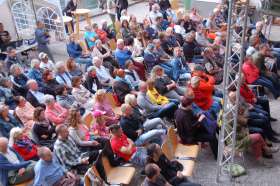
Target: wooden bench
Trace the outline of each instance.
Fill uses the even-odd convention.
[[[177,135],[174,129],[173,128],[169,128],[168,130],[167,137],[169,143],[171,144],[170,147],[173,152],[174,156],[177,158],[183,157],[187,157],[196,158],[198,156],[199,148],[200,150],[199,145],[184,145],[180,143],[179,142]]]
[[[182,164],[184,168],[182,172],[183,176],[192,176],[193,171],[195,164],[195,158],[197,157],[199,150],[199,145],[184,145],[179,143],[175,130],[172,128],[168,128],[167,138],[164,142],[161,147],[163,152],[165,155],[169,160],[173,160],[175,159]]]
[[[105,172],[107,178],[107,182],[111,184],[118,184],[116,185],[124,184],[126,185],[130,183],[136,171],[134,167],[126,167],[122,166],[112,167],[107,157],[106,156],[102,156],[102,161]]]
[[[170,148],[167,139],[162,145],[161,147],[162,151],[169,160],[173,160],[175,159],[180,163],[182,164],[184,168],[183,169],[182,174],[185,176],[192,176],[192,173],[195,165],[195,161],[193,160],[189,160],[179,159],[175,157]],[[181,158],[183,158],[182,156]]]

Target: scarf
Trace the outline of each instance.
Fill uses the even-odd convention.
[[[26,137],[23,138],[18,140],[14,143],[19,147],[22,148],[27,149],[28,152],[31,152],[33,147],[33,145],[31,141],[31,140]]]

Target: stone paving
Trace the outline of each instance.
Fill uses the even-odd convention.
[[[280,172],[280,160],[279,153],[274,155],[273,164],[273,168],[266,168],[262,166],[257,164],[250,154],[245,154],[245,164],[244,166],[247,170],[247,174],[234,180],[233,182],[229,183],[221,183],[217,184],[215,181],[216,175],[216,162],[213,157],[209,148],[205,149],[202,149],[199,154],[193,176],[191,179],[193,181],[201,184],[204,186],[218,186],[216,185],[227,186],[233,185],[240,186],[280,186]],[[129,7],[128,12],[136,15],[138,20],[142,20],[148,12],[148,3],[140,3]],[[51,44],[51,49],[54,53],[55,61],[61,60],[65,60],[67,57],[65,46],[66,45],[61,43]],[[278,119],[278,121],[272,124],[274,129],[278,132],[280,132],[280,113],[280,101],[271,101],[271,110],[272,116]],[[137,172],[137,176],[135,177],[130,185],[133,186],[140,186],[142,182],[143,178]],[[101,20],[105,19],[109,21],[110,20],[108,15],[103,15],[92,18],[93,23],[94,22],[100,23]],[[86,24],[82,21],[81,24],[83,26]],[[277,33],[274,34],[277,36]]]

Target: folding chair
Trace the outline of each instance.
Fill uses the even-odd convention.
[[[94,165],[97,171],[100,176],[105,182],[106,183],[110,185],[126,185],[130,183],[132,179],[135,174],[135,170],[136,171],[134,167],[125,166],[117,166],[113,167],[110,163],[110,162],[107,156],[102,151],[99,155],[96,161],[95,165]]]
[[[180,158],[175,160],[177,161],[183,165],[183,169],[182,174],[185,176],[192,176],[192,175],[194,169],[195,163],[195,161],[190,159],[186,157],[182,157]],[[174,160],[175,158],[175,157],[172,151],[172,148],[170,148],[170,145],[167,140],[165,140],[161,147],[163,154],[170,160]]]
[[[167,137],[168,141],[169,139],[171,146],[172,151],[173,149],[173,153],[176,158],[185,157],[187,157],[196,158],[198,154],[199,150],[199,145],[184,145],[180,143],[179,142],[176,134],[173,128],[169,128],[168,130]]]

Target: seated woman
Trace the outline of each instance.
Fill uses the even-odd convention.
[[[107,141],[108,143],[108,139],[100,137],[96,137],[87,139],[85,137],[90,135],[87,134],[83,132],[85,132],[81,119],[80,111],[78,109],[72,108],[69,112],[69,126],[71,126],[67,129],[69,130],[69,134],[76,144],[81,150],[85,152],[94,150],[103,149],[104,146]]]
[[[111,101],[106,98],[106,91],[103,89],[101,89],[97,91],[95,95],[95,101],[94,110],[98,110],[104,112],[105,112],[104,116],[106,126],[112,125],[113,124],[117,124],[119,121],[119,116],[117,116],[114,112],[112,107],[112,103],[109,102]]]
[[[65,124],[63,123],[65,123],[68,116],[68,110],[64,108],[58,103],[57,103],[52,95],[45,95],[44,98],[46,107],[45,114],[46,119],[47,119],[55,125]]]
[[[24,131],[22,128],[16,127],[14,128],[12,128],[10,132],[9,142],[9,146],[13,148],[14,150],[18,152],[25,161],[29,160],[33,160],[35,161],[39,160],[37,153],[37,147],[31,140],[28,136],[24,135]]]
[[[165,129],[167,128],[166,125],[162,119],[158,117],[156,118],[149,119],[144,115],[143,115],[141,110],[137,103],[137,101],[136,96],[132,94],[129,94],[125,96],[125,103],[131,106],[133,110],[133,112],[132,117],[136,119],[141,121],[143,125],[144,129],[144,131],[148,131],[154,129]]]
[[[119,66],[117,62],[115,61],[109,48],[102,44],[101,40],[96,40],[96,44],[93,49],[92,53],[92,57],[97,57],[103,61],[103,66],[109,69],[111,76],[113,73],[114,68],[118,68]]]
[[[34,108],[30,103],[26,101],[24,97],[20,96],[16,96],[18,97],[15,97],[15,101],[17,105],[17,106],[15,110],[15,114],[23,124],[26,132],[29,133],[32,128],[34,123],[33,118]]]
[[[185,88],[179,86],[172,80],[167,76],[165,74],[163,68],[157,65],[152,69],[151,76],[152,80],[153,79],[155,83],[155,87],[158,92],[162,95],[168,97],[166,98],[174,99],[178,101],[180,101],[182,98],[185,92]]]
[[[43,79],[44,84],[43,87],[43,91],[45,94],[49,94],[54,96],[56,95],[56,91],[57,89],[60,85],[56,80],[53,75],[53,72],[50,70],[46,69],[43,73],[42,77]]]
[[[93,66],[92,66],[88,68],[87,71],[85,78],[85,80],[83,84],[83,86],[87,89],[93,94],[95,94],[98,89],[102,89],[102,86],[98,78],[97,77],[96,72],[96,68]]]
[[[67,70],[70,74],[72,77],[77,76],[82,76],[83,74],[82,70],[79,68],[74,59],[75,58],[68,58],[66,62],[66,66]]]
[[[69,36],[69,40],[70,40],[68,44],[67,45],[67,52],[69,56],[69,57],[73,58],[76,62],[76,63],[81,64],[85,64],[86,66],[87,67],[91,65],[92,65],[92,60],[90,56],[86,50],[85,52],[81,46],[81,42],[77,40],[76,35],[74,33]]]
[[[210,119],[208,112],[204,114],[202,113],[195,115],[192,110],[192,106],[194,94],[190,89],[187,94],[189,94],[183,98],[179,107],[175,114],[175,119],[177,128],[177,132],[179,136],[182,143],[185,144],[195,144],[198,142],[209,142],[215,159],[217,159],[218,147],[218,141],[215,135],[216,135],[216,129],[217,125],[216,121]]]
[[[119,69],[117,70],[116,71],[116,76],[115,80],[113,84],[113,92],[117,95],[119,102],[124,103],[125,94],[126,95],[130,93],[135,94],[137,93],[134,90],[133,92],[132,86],[125,78],[125,71],[123,69]]]
[[[72,80],[72,85],[73,89],[72,90],[72,94],[78,103],[80,105],[86,109],[87,110],[92,110],[94,105],[94,97],[92,93],[83,86],[81,80],[83,78],[79,77],[73,77]]]
[[[0,131],[1,135],[8,138],[9,136],[10,130],[15,127],[23,127],[23,126],[13,115],[9,113],[9,107],[4,104],[0,104]]]
[[[56,99],[59,104],[63,107],[67,109],[70,109],[72,107],[78,107],[79,105],[74,96],[69,94],[67,91],[66,87],[64,85],[60,85],[57,89],[56,92],[57,96],[56,94]]]
[[[89,25],[88,24],[85,28],[86,32],[85,30],[84,37],[87,44],[87,46],[89,50],[92,50],[95,45],[95,41],[98,39],[98,36],[96,32],[94,32],[93,28]]]
[[[169,103],[171,101],[178,105],[180,103],[176,100],[170,100],[166,97],[162,95],[157,91],[155,87],[155,83],[154,80],[150,79],[147,82],[147,95],[152,103],[154,104],[161,105],[165,105]]]
[[[55,126],[53,126],[50,122],[50,121],[45,118],[45,109],[41,107],[37,107],[34,111],[33,118],[34,123],[32,131],[32,135],[36,138],[38,144],[42,146],[46,146],[50,148],[51,149],[53,149],[53,146],[56,139]]]
[[[14,64],[10,67],[11,79],[12,83],[13,81],[13,88],[16,94],[19,95],[26,96],[27,90],[28,90],[26,84],[28,80],[27,76],[24,73],[22,67],[18,64]]]
[[[280,95],[280,87],[276,87],[271,80],[265,77],[260,75],[260,72],[258,68],[253,62],[253,61],[252,57],[246,57],[246,58],[242,67],[242,70],[245,76],[246,82],[249,84],[259,85],[269,89],[269,90],[273,95],[276,100]]]
[[[240,94],[248,104],[249,104],[260,107],[269,114],[269,117],[270,121],[277,121],[277,119],[271,117],[269,101],[267,97],[263,96],[259,96],[255,95],[255,94],[251,88],[250,88],[246,82],[244,75],[243,73],[241,76],[242,80],[240,88]]]
[[[183,165],[177,161],[175,160],[170,161],[163,153],[159,145],[154,143],[151,143],[147,148],[147,156],[146,163],[154,163],[159,166],[160,170],[161,168],[160,174],[171,184],[175,186],[189,186],[199,186],[199,184],[195,184],[188,181],[187,177],[183,176],[181,171],[183,170]]]
[[[16,104],[13,98],[14,96],[13,85],[10,79],[8,78],[3,77],[1,78],[0,79],[0,102],[2,102],[9,106],[11,110],[12,109],[15,109],[16,105]]]
[[[131,87],[132,85],[133,90],[138,90],[139,84],[141,80],[140,79],[140,78],[137,73],[134,69],[134,65],[132,61],[131,60],[127,60],[125,66],[126,66],[125,73],[125,80],[130,83]]]
[[[41,87],[43,85],[42,72],[40,68],[40,61],[37,59],[32,59],[31,62],[30,67],[31,65],[31,68],[28,73],[28,75],[27,73],[28,78],[36,80],[36,81],[39,85]]]
[[[106,115],[105,117],[106,112],[98,110],[96,110],[93,112],[93,116],[94,116],[96,121],[93,125],[92,130],[93,128],[93,135],[96,136],[107,138],[111,137],[110,136],[110,134],[107,126],[106,125],[106,121],[105,119]]]
[[[128,20],[123,20],[121,24],[120,32],[121,34],[123,39],[126,40],[130,39],[134,37],[132,30],[130,29]]]
[[[202,55],[204,58],[204,65],[207,72],[209,74],[215,78],[215,82],[216,84],[220,84],[223,80],[223,69],[219,67],[217,63],[215,62],[218,60],[216,60],[214,52],[212,48],[208,47],[206,48],[205,48],[202,54]]]
[[[137,20],[136,16],[132,15],[130,18],[129,23],[129,27],[133,35],[135,36],[140,32],[142,31],[141,25],[137,22]]]
[[[278,152],[280,148],[274,147],[268,147],[263,138],[259,133],[251,134],[249,134],[249,131],[247,123],[248,121],[244,114],[245,114],[244,109],[241,107],[238,112],[238,119],[236,131],[237,136],[236,137],[236,144],[235,148],[239,151],[243,151],[251,147],[252,150],[256,159],[256,160],[261,161],[261,157],[266,158],[272,159],[272,153]],[[232,107],[235,103],[236,99],[236,93],[234,92],[230,92],[229,95],[230,102],[228,103],[228,107]],[[233,127],[230,125],[224,126],[229,129]],[[232,118],[228,114],[229,118],[227,119],[231,120]]]
[[[55,64],[56,72],[55,78],[58,83],[62,85],[64,85],[69,89],[73,88],[72,87],[71,81],[72,75],[67,71],[65,67],[65,63],[61,61],[59,61]]]

